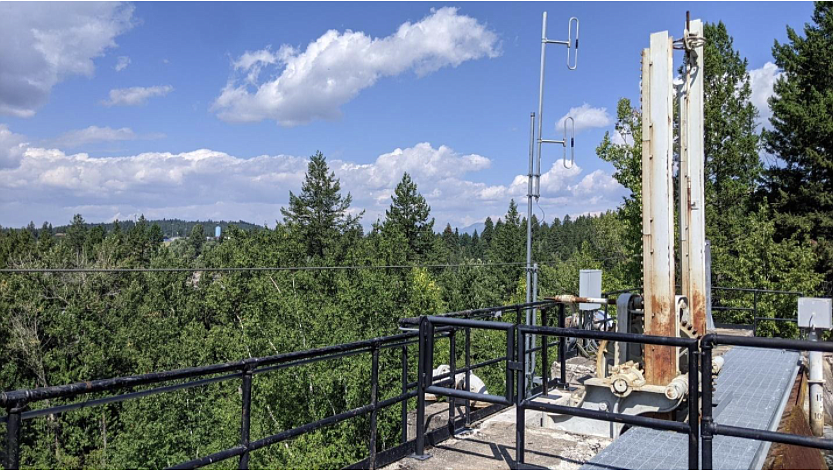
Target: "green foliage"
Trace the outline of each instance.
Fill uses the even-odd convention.
[[[819,269],[825,273],[828,282],[833,281],[833,191],[833,58],[833,7],[830,2],[816,2],[811,24],[805,24],[803,37],[787,26],[788,42],[782,44],[776,41],[773,50],[774,61],[783,72],[774,85],[774,94],[769,100],[772,113],[772,130],[764,133],[767,150],[779,159],[767,169],[767,193],[776,212],[778,236],[784,238],[798,233],[808,243],[815,245],[820,261]]]

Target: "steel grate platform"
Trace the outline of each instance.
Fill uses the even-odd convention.
[[[715,421],[720,424],[770,430],[777,426],[787,397],[795,380],[800,359],[799,352],[781,350],[735,347],[724,355],[725,363],[722,371],[716,380],[715,401],[718,405],[715,411]],[[584,465],[581,469],[688,469],[687,436],[671,432],[640,428],[632,428]],[[769,448],[769,443],[735,437],[715,436],[713,443],[713,459],[714,469],[748,469],[759,468]]]

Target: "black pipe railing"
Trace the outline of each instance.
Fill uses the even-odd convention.
[[[702,361],[702,415],[701,430],[702,452],[702,469],[707,470],[713,469],[713,438],[717,435],[723,435],[828,450],[833,450],[833,440],[765,430],[731,426],[715,423],[713,413],[712,369],[711,368],[713,348],[718,345],[726,345],[804,351],[815,351],[829,353],[833,353],[833,343],[827,342],[814,342],[802,340],[734,336],[715,334],[708,334],[701,339]]]
[[[697,340],[674,337],[666,337],[637,334],[551,327],[544,321],[542,326],[537,326],[473,319],[459,319],[436,316],[427,316],[420,319],[420,344],[421,360],[419,380],[419,395],[427,393],[462,399],[516,407],[516,462],[519,466],[525,463],[525,410],[535,410],[576,416],[684,433],[688,435],[689,469],[698,469],[699,465],[699,351]],[[554,336],[564,339],[568,337],[681,347],[688,350],[688,399],[689,423],[601,411],[595,411],[572,406],[564,406],[534,401],[541,395],[546,395],[550,386],[546,376],[542,375],[542,393],[528,396],[523,382],[527,350],[525,340],[527,335],[540,335],[543,339],[543,352],[549,344],[546,337]],[[434,347],[433,334],[437,327],[472,328],[501,331],[506,333],[506,369],[505,392],[503,396],[478,393],[439,386],[428,382],[428,374],[433,364]],[[430,457],[425,451],[425,442],[419,438],[424,432],[424,412],[425,404],[424,400],[418,403],[417,439],[414,457],[425,460]],[[563,324],[563,304],[560,304],[561,318],[559,324]],[[566,369],[562,360],[562,384]],[[549,366],[545,363],[541,366],[546,370]]]
[[[419,381],[409,382],[408,347],[423,341],[417,332],[407,332],[394,335],[308,350],[255,358],[226,363],[47,387],[0,392],[0,408],[6,409],[7,415],[0,418],[0,423],[6,423],[4,469],[18,469],[21,464],[21,437],[26,420],[155,395],[239,379],[241,392],[240,433],[238,445],[173,466],[176,470],[197,468],[235,457],[239,459],[238,468],[247,469],[251,452],[361,415],[370,415],[370,434],[368,438],[368,458],[358,463],[359,467],[374,469],[379,465],[379,456],[384,455],[383,465],[400,458],[413,449],[415,440],[408,441],[408,400],[416,398]],[[370,403],[362,406],[256,440],[251,439],[252,390],[253,376],[309,364],[349,357],[369,353],[371,357],[370,379]],[[379,397],[379,357],[381,350],[399,349],[401,362],[401,388],[397,396],[381,401]],[[378,411],[400,403],[401,438],[399,446],[378,453]],[[468,387],[472,370],[505,361],[505,356],[471,364],[470,330],[466,328],[465,347],[465,368],[456,368],[456,358],[452,357],[452,372],[432,378],[441,384],[460,373],[465,373]],[[504,312],[545,305],[546,301],[534,303],[479,309],[446,314],[447,318],[494,317]],[[110,393],[151,385],[149,389],[127,392],[45,408],[30,410],[29,407],[41,401],[75,398],[92,393]],[[449,338],[454,345],[456,329],[440,328],[434,332],[436,339]],[[474,419],[483,416],[472,412],[470,402],[466,401],[465,423],[468,427]],[[449,417],[449,430],[453,429],[456,418],[452,412]],[[435,434],[440,440],[449,434]],[[175,384],[168,383],[182,380],[186,382]]]

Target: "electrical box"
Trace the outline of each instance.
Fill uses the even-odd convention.
[[[800,297],[798,300],[798,323],[799,327],[808,328],[825,329],[829,329],[833,328],[833,299],[827,298],[818,298]]]
[[[602,270],[594,270],[588,269],[586,270],[580,270],[580,283],[579,296],[584,297],[601,298],[602,294]],[[596,303],[579,303],[579,310],[596,310],[601,308],[601,305]]]

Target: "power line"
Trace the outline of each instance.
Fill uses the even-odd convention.
[[[189,268],[177,267],[149,268],[8,268],[0,269],[0,273],[115,273],[170,272],[243,272],[318,271],[361,270],[390,269],[435,268],[469,267],[471,268],[505,266],[525,266],[525,262],[506,262],[502,263],[451,264],[400,265],[363,265],[341,266],[311,266],[289,267],[193,267]],[[553,263],[551,262],[539,262],[543,263]]]

